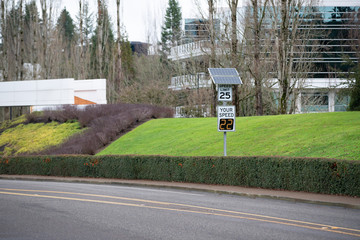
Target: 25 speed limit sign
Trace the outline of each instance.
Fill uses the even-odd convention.
[[[218,101],[232,101],[232,86],[230,85],[219,85],[218,92]]]

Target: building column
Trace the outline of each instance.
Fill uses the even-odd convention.
[[[296,97],[295,101],[295,105],[296,107],[295,112],[296,114],[301,113],[302,113],[302,106],[301,102],[302,94],[303,93],[299,92]]]
[[[328,102],[329,112],[335,112],[335,90],[329,90],[328,97]]]

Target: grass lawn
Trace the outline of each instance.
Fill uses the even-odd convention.
[[[227,132],[227,155],[246,156],[267,155],[309,157],[321,157],[354,160],[360,160],[360,112],[338,112],[336,113],[324,113],[251,117],[240,117],[236,119],[236,132]],[[191,156],[223,156],[223,133],[217,131],[217,118],[198,118],[196,119],[159,119],[149,121],[123,136],[99,153],[99,155],[122,154],[155,155]]]

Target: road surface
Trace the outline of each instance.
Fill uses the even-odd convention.
[[[341,207],[293,202],[272,199],[254,198],[212,193],[169,189],[124,186],[100,184],[66,183],[8,180],[0,180],[0,239],[88,239],[204,239],[208,240],[213,239],[326,239],[360,239],[360,210]]]

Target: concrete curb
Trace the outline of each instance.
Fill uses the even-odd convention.
[[[39,176],[27,175],[0,175],[0,179],[15,180],[38,181],[70,182],[79,183],[104,184],[114,184],[128,186],[160,188],[168,188],[186,190],[210,192],[220,194],[229,194],[253,198],[268,198],[288,201],[308,203],[334,206],[358,209],[360,209],[360,198],[355,197],[321,194],[302,192],[298,192],[252,188],[239,187],[235,186],[212,185],[192,183],[170,182],[143,180],[108,179],[106,178],[90,178],[68,177]]]

